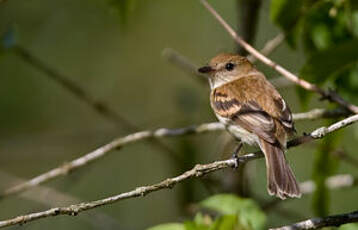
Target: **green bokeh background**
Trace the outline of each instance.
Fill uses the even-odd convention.
[[[188,0],[175,1],[159,0],[152,1],[146,0],[137,1],[136,6],[130,9],[125,22],[109,1],[87,0],[75,1],[9,0],[0,5],[0,32],[4,33],[10,26],[15,26],[17,42],[41,60],[82,87],[97,99],[105,102],[132,123],[144,130],[162,127],[179,127],[216,120],[209,106],[209,89],[191,76],[169,63],[161,54],[165,48],[173,48],[199,65],[204,64],[213,56],[220,52],[228,52],[236,49],[236,45],[227,33],[213,18],[198,1]],[[119,128],[96,113],[87,105],[76,98],[42,72],[25,62],[13,52],[5,52],[0,57],[0,187],[4,189],[14,183],[1,174],[6,173],[23,179],[30,178],[82,155],[129,131]],[[196,152],[195,158],[184,167],[173,166],[167,154],[147,143],[140,142],[112,152],[104,158],[67,176],[56,179],[44,185],[86,201],[98,199],[130,190],[138,186],[154,183],[171,176],[177,175],[197,163],[204,163],[223,158],[221,152],[220,132],[201,135],[164,139],[165,143],[182,155],[186,151]],[[78,217],[61,216],[54,218],[48,218],[10,229],[140,229],[166,222],[182,221],[186,217],[180,207],[184,184],[179,184],[172,190],[162,190],[145,197],[127,200],[83,213]],[[312,216],[311,205],[311,195],[299,199],[284,202],[279,208],[292,210],[298,215],[285,217],[274,211],[269,212],[268,225],[281,225]],[[313,154],[318,141],[289,151],[288,157],[299,181],[311,179]],[[0,201],[0,220],[50,207],[19,196],[15,196]],[[350,212],[358,207],[357,188],[332,191],[330,213]],[[297,73],[305,61],[300,47],[294,51],[284,44],[270,56],[291,71]],[[260,18],[254,47],[261,48],[267,40],[271,39],[280,31],[269,21],[269,1],[264,1],[260,11]],[[264,161],[249,162],[252,191],[265,199],[269,199],[266,189]],[[354,155],[357,147],[358,130],[355,125],[340,131],[343,139],[342,145],[347,152]],[[210,1],[231,25],[236,25],[235,0],[225,1]],[[295,112],[302,112],[295,90],[291,86],[280,90]],[[200,201],[209,195],[198,178],[193,180],[194,200]],[[296,122],[298,133],[307,132],[326,123],[319,121]],[[356,173],[356,169],[341,161],[338,173]],[[308,108],[325,107],[328,102],[319,102],[314,95]],[[276,73],[259,63],[258,67],[270,78],[278,77]],[[102,220],[92,221],[98,213],[114,221],[111,225]],[[69,204],[64,200],[60,205]],[[235,173],[232,169],[225,173]]]

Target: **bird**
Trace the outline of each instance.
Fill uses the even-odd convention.
[[[295,129],[290,108],[283,98],[275,88],[266,78],[247,58],[237,54],[225,53],[221,53],[210,60],[209,64],[198,69],[198,72],[205,74],[208,78],[211,90],[210,95],[210,103],[213,110],[219,121],[227,126],[230,133],[239,141],[251,145],[258,145],[265,157],[266,166],[267,188],[269,195],[275,196],[281,199],[292,198],[299,198],[301,194],[297,181],[285,157],[286,143],[288,138],[295,133]]]

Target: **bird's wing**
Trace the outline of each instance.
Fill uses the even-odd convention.
[[[219,116],[229,118],[232,124],[236,124],[249,131],[257,135],[266,141],[273,144],[282,144],[282,132],[281,127],[277,127],[280,123],[285,129],[294,130],[291,113],[287,105],[270,83],[260,76],[256,77],[250,76],[231,82],[213,90],[211,97],[212,107]]]
[[[276,106],[279,112],[277,118],[277,119],[283,126],[288,132],[288,133],[292,133],[296,131],[294,125],[291,111],[289,107],[282,97],[279,94],[278,97],[277,97],[273,99]]]

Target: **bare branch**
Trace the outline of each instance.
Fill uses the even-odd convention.
[[[163,57],[171,63],[176,66],[190,75],[194,76],[195,78],[203,84],[207,85],[208,83],[207,77],[203,74],[197,71],[199,67],[192,62],[186,57],[182,55],[173,49],[169,48],[165,48],[162,53]],[[276,88],[283,88],[294,85],[294,83],[286,78],[280,76],[269,80]],[[263,49],[267,55],[275,48],[277,48],[270,45],[270,50],[266,47],[269,47],[266,45],[272,43],[269,40],[268,42]],[[251,55],[247,56],[254,62],[257,60]],[[274,38],[274,40],[281,37],[281,33]],[[276,47],[279,44],[275,43]]]
[[[330,216],[310,219],[290,225],[277,228],[272,228],[269,230],[300,230],[317,229],[325,227],[333,227],[331,226],[337,227],[344,224],[358,222],[358,211],[354,211],[354,212],[349,213]]]
[[[194,133],[201,133],[211,131],[220,130],[224,130],[225,126],[220,123],[209,123],[196,126],[192,126],[183,128],[175,129],[168,129],[162,128],[152,131],[144,131],[138,132],[122,137],[118,138],[103,146],[85,155],[42,174],[33,178],[26,182],[10,188],[5,190],[0,197],[2,197],[15,194],[33,187],[48,181],[59,176],[65,175],[72,171],[73,171],[103,157],[112,150],[117,149],[123,146],[134,142],[151,138],[156,138],[183,135]]]
[[[295,121],[304,120],[313,120],[321,118],[334,118],[342,116],[346,116],[350,115],[350,112],[344,109],[341,109],[339,108],[334,110],[320,109],[314,109],[308,112],[303,113],[299,113],[293,114],[293,118]]]
[[[159,183],[147,186],[139,187],[131,191],[107,198],[86,203],[81,203],[76,205],[72,205],[65,207],[53,208],[46,211],[34,213],[22,216],[17,217],[9,220],[0,221],[0,227],[4,227],[17,224],[22,224],[42,218],[51,216],[62,215],[70,215],[74,216],[81,212],[98,207],[103,205],[107,205],[125,199],[143,196],[147,194],[158,190],[171,188],[181,181],[194,177],[199,177],[211,172],[216,171],[220,169],[227,168],[235,165],[235,159],[228,159],[230,160],[219,161],[204,165],[197,165],[192,169],[178,176],[173,178],[169,178]],[[257,158],[258,154],[248,154],[239,158],[246,161]]]
[[[263,155],[259,150],[258,152],[246,154],[235,159],[230,159],[201,165],[201,164],[196,165],[194,168],[176,177],[166,179],[156,184],[136,188],[136,189],[110,197],[86,203],[82,203],[65,207],[60,207],[54,208],[44,211],[16,217],[8,220],[0,221],[0,228],[17,224],[21,224],[43,218],[52,216],[63,215],[68,215],[75,216],[81,212],[95,208],[100,206],[107,205],[126,199],[140,197],[159,190],[164,189],[172,188],[177,184],[192,177],[200,177],[218,170],[235,166],[237,163],[241,164],[263,157]],[[190,131],[191,132],[195,131],[202,132],[209,126],[214,130],[222,129],[224,127],[219,123],[212,123],[210,124],[206,124],[198,129],[198,127],[189,129],[183,129],[178,132],[177,129],[174,133],[167,129],[160,129],[154,132],[146,131],[134,134],[117,140],[117,142],[132,142],[148,136],[160,136],[171,135]],[[331,125],[328,127],[322,127],[313,131],[313,132],[305,137],[310,137],[304,141],[297,142],[296,140],[290,141],[295,143],[287,146],[296,146],[314,139],[319,139],[330,133],[347,126],[358,120],[358,115],[354,115]],[[86,159],[78,158],[77,161],[86,161]],[[112,143],[112,148],[116,143]],[[107,145],[107,149],[111,147]],[[95,153],[90,157],[94,157]]]
[[[263,55],[267,56],[270,54],[280,46],[283,42],[285,38],[285,35],[282,33],[281,33],[277,35],[272,39],[266,42],[266,43],[262,49],[260,51]],[[257,61],[256,57],[251,54],[250,54],[246,57],[253,63]]]
[[[317,129],[310,134],[310,136],[316,139],[324,136],[329,133],[333,132],[353,123],[357,121],[358,119],[358,115],[354,115],[333,124],[328,127],[322,127],[318,129]]]
[[[205,123],[200,125],[174,129],[161,128],[153,131],[144,131],[138,132],[122,137],[116,139],[105,145],[100,147],[93,151],[88,153],[83,156],[69,162],[42,174],[35,177],[30,180],[7,189],[1,193],[0,197],[3,198],[6,196],[13,195],[46,182],[60,176],[66,175],[71,172],[105,156],[108,153],[113,150],[138,141],[151,138],[155,138],[168,137],[192,134],[196,134],[213,131],[225,130],[225,126],[217,121],[212,123]],[[307,119],[315,119],[326,116],[328,114],[338,116],[346,114],[339,112],[342,110],[333,110],[329,111],[321,109],[316,109],[305,113],[294,114],[293,118],[298,120]],[[307,137],[304,137],[297,142],[306,141]],[[291,144],[295,146],[295,143]]]
[[[299,78],[295,75],[281,66],[274,62],[258,51],[250,45],[239,36],[237,34],[232,28],[216,11],[206,0],[199,0],[206,8],[217,20],[233,38],[233,39],[250,53],[256,58],[262,62],[275,70],[282,75],[296,84],[309,91],[315,92],[321,95],[323,99],[327,99],[331,101],[335,102],[342,106],[346,108],[353,113],[358,113],[358,106],[351,104],[343,99],[335,92],[330,90],[326,91],[313,84],[309,82]]]
[[[206,84],[208,84],[207,79],[207,77],[203,74],[202,74],[197,71],[199,67],[192,62],[186,57],[182,55],[173,49],[169,48],[165,48],[162,53],[163,57],[168,60],[168,61],[186,72],[191,75],[196,76],[198,80],[199,79],[201,83]],[[261,51],[263,54],[268,55],[272,53],[282,42],[284,38],[284,34],[278,34],[278,35],[271,40],[270,40],[265,44],[263,49]],[[279,85],[289,85],[287,84],[288,80],[284,81],[279,78],[276,80],[274,80],[275,84],[275,86]],[[256,62],[257,59],[253,56],[252,55],[248,55],[249,60],[253,61],[251,62]]]
[[[82,202],[80,199],[69,194],[61,192],[52,188],[44,186],[38,186],[32,190],[19,194],[19,198],[20,197],[26,200],[30,200],[37,203],[50,207],[61,205],[70,205],[70,204]],[[108,215],[101,211],[95,211],[89,215],[85,215],[81,216],[81,220],[85,221],[97,228],[119,229],[123,228],[116,219]],[[24,182],[25,180],[9,174],[0,170],[0,176],[2,184],[9,182],[10,183],[17,183]]]

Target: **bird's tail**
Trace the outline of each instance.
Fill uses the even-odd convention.
[[[260,144],[261,149],[264,153],[266,161],[267,175],[267,190],[270,195],[274,195],[282,199],[286,199],[288,197],[300,197],[301,195],[299,187],[295,177],[290,167],[286,161],[283,149],[280,147],[271,144],[261,139]]]

